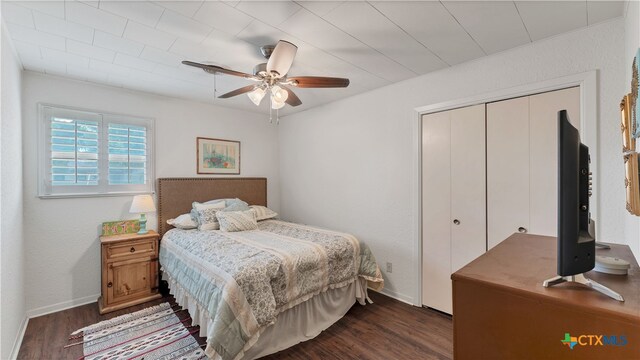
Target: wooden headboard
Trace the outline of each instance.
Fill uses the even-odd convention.
[[[193,201],[204,202],[212,199],[233,198],[238,198],[252,205],[258,205],[267,206],[267,178],[159,178],[158,183],[158,231],[161,236],[173,227],[166,223],[166,219],[171,219],[191,211]]]

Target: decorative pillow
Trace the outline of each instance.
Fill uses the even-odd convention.
[[[193,202],[191,207],[197,211],[198,211],[206,209],[218,209],[218,210],[222,209],[226,206],[224,201],[215,201],[217,202],[207,203],[203,203]]]
[[[221,231],[232,232],[252,230],[257,229],[256,213],[252,210],[245,211],[221,211],[217,212],[216,216],[218,220]]]
[[[239,199],[231,199],[226,201],[226,207],[220,211],[230,212],[228,211],[245,211],[250,210],[250,208],[247,203]]]
[[[189,229],[194,229],[198,227],[198,223],[192,219],[192,218],[191,214],[183,214],[174,219],[168,219],[166,223],[177,228],[182,229],[188,230]]]
[[[192,208],[191,212],[190,210],[190,215],[193,221],[197,224],[198,224],[198,214],[196,210]]]
[[[217,212],[225,207],[225,202],[216,202],[212,204],[203,204],[195,202],[192,205],[194,211],[195,209],[198,225],[198,230],[215,230],[219,229],[219,225],[216,216]]]
[[[257,221],[267,220],[268,219],[275,218],[278,214],[272,210],[264,206],[252,205],[249,207],[256,213],[256,217]]]
[[[233,205],[235,204],[239,204],[248,205],[247,203],[238,198],[232,198],[228,199],[225,199],[226,205],[227,206]]]
[[[208,204],[206,205],[213,204],[220,202],[224,202],[226,206],[228,206],[238,202],[247,204],[245,202],[237,198],[224,198],[222,199],[213,199],[205,202],[202,204]]]

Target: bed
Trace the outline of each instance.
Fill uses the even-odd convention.
[[[200,325],[200,336],[207,337],[206,353],[210,359],[253,359],[283,350],[300,342],[311,339],[343,317],[356,301],[364,305],[367,299],[367,286],[379,290],[383,285],[381,273],[369,249],[349,234],[271,219],[260,221],[257,230],[236,232],[187,230],[173,229],[165,221],[190,211],[192,202],[204,202],[212,199],[239,198],[253,205],[267,206],[267,178],[164,178],[158,180],[158,210],[159,232],[162,237],[160,248],[160,261],[163,280],[167,281],[177,303],[188,309],[194,324]]]

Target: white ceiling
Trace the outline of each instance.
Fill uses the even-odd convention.
[[[349,77],[352,85],[345,89],[295,89],[304,104],[296,108],[285,107],[284,114],[305,109],[423,74],[623,15],[623,1],[361,1],[111,1],[2,1],[1,12],[24,68],[28,70],[165,95],[191,99],[254,111],[269,112],[266,101],[258,108],[245,96],[213,100],[214,76],[181,64],[182,60],[210,63],[250,73],[254,65],[265,61],[258,50],[261,45],[274,44],[280,39],[291,41],[300,48],[290,74]],[[216,81],[217,95],[248,84],[246,80],[218,74]]]

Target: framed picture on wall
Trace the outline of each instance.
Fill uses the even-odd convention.
[[[631,94],[630,92],[628,107],[629,105],[629,115],[631,119],[631,127],[630,131],[633,138],[640,138],[640,118],[639,114],[640,110],[640,104],[638,100],[639,87],[640,87],[639,79],[640,59],[640,50],[639,48],[636,55],[634,58],[632,66],[632,71]]]
[[[636,141],[633,135],[632,128],[633,127],[631,115],[631,103],[632,98],[631,94],[627,94],[629,95],[624,96],[620,104],[621,124],[621,129],[623,141],[622,140],[623,148],[622,147],[623,153],[631,151],[635,151],[635,145]]]
[[[240,174],[240,141],[227,140],[211,138],[197,137],[197,174]]]
[[[627,211],[634,215],[640,215],[640,183],[638,167],[638,153],[632,152],[624,155],[625,171],[626,204]]]

